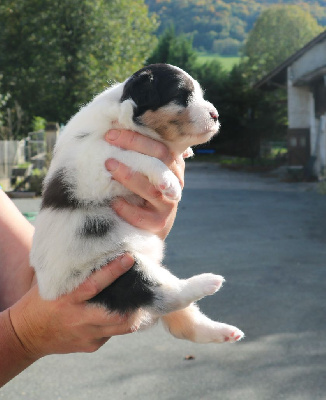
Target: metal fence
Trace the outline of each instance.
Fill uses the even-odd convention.
[[[45,131],[43,130],[39,130],[41,131],[34,132],[30,132],[27,137],[26,140],[26,161],[30,161],[36,156],[40,155],[44,155],[46,152]]]
[[[21,164],[25,162],[25,139],[20,141],[0,141],[0,179],[6,179],[10,177],[12,169],[15,165]]]

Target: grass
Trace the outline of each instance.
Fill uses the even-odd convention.
[[[21,164],[20,164],[16,167],[18,168],[25,169],[23,168],[27,169],[31,164],[32,163],[26,162]]]
[[[195,154],[195,157],[185,160],[188,162],[202,162],[217,163],[223,168],[239,171],[254,172],[269,172],[285,163],[279,158],[280,154],[278,152],[275,157],[271,156],[267,157],[258,157],[253,159],[246,157],[225,156],[214,153],[215,154]]]
[[[324,182],[320,182],[317,187],[318,193],[323,194],[321,195],[326,195],[326,181],[322,181]]]
[[[240,57],[226,57],[211,53],[200,53],[198,54],[198,58],[197,60],[198,64],[202,64],[210,61],[217,60],[221,63],[223,67],[226,71],[230,71],[235,64],[239,63],[240,59]]]
[[[196,155],[192,158],[186,159],[186,162],[204,162],[219,163],[221,156],[220,156],[216,154],[194,154]]]

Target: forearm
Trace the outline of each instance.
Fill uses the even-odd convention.
[[[33,363],[37,359],[34,359],[27,354],[24,349],[13,328],[10,317],[10,310],[8,309],[0,313],[0,387],[1,387],[25,369]]]
[[[24,295],[30,288],[34,275],[34,271],[29,265],[29,253],[31,248],[34,229],[30,223],[26,220],[6,194],[0,190],[0,283],[0,311],[9,307]]]

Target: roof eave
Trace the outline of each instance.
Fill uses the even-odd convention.
[[[282,63],[254,84],[253,87],[257,89],[268,90],[272,89],[269,83],[275,86],[275,84],[279,86],[280,85],[285,87],[286,85],[287,68],[300,57],[311,48],[321,41],[326,39],[326,30],[325,30],[292,55]]]

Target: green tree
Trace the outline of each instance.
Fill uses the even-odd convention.
[[[322,27],[318,25],[317,21],[309,13],[298,6],[292,5],[285,6],[281,5],[271,7],[263,12],[257,20],[252,30],[249,34],[248,38],[244,47],[244,55],[247,59],[247,69],[250,80],[258,80],[278,65],[322,31]]]
[[[196,67],[193,76],[199,81],[205,92],[205,98],[215,105],[219,113],[219,119],[221,123],[220,133],[208,144],[215,149],[220,154],[245,157],[249,157],[253,160],[259,157],[260,145],[261,140],[284,140],[286,119],[286,109],[284,106],[285,94],[282,92],[275,92],[268,94],[253,89],[248,81],[245,69],[243,64],[237,65],[228,73],[224,70],[219,62],[213,61]]]
[[[176,28],[176,33],[190,35],[193,37],[193,45],[195,49],[208,52],[217,52],[227,54],[233,53],[237,48],[233,44],[243,45],[256,20],[262,11],[274,4],[296,4],[306,11],[311,13],[321,25],[326,26],[326,13],[325,0],[305,0],[307,1],[286,0],[184,0],[174,1],[168,0],[145,0],[149,7],[150,11],[157,13],[161,23],[158,32],[160,35],[172,22]]]
[[[183,35],[176,35],[174,27],[170,26],[162,35],[159,39],[157,46],[147,61],[148,64],[155,63],[166,63],[174,65],[179,67],[190,73],[194,70],[194,66],[196,61],[197,55],[195,51],[192,46],[192,41]]]
[[[149,17],[147,7],[142,0],[133,1],[121,0],[28,0],[22,1],[2,0],[0,7],[0,72],[3,76],[2,83],[2,92],[10,94],[10,100],[19,104],[22,108],[30,125],[33,116],[41,116],[49,120],[64,122],[76,111],[81,104],[89,101],[96,92],[103,90],[108,81],[121,80],[142,66],[148,54],[155,45],[153,33],[157,26],[155,17]]]
[[[218,62],[211,62],[204,65],[197,69],[195,76],[202,86],[205,91],[205,98],[215,105],[219,113],[219,119],[221,123],[220,133],[213,140],[210,145],[214,147],[218,153],[223,154],[249,157],[253,158],[257,156],[259,149],[259,142],[253,122],[257,101],[256,94],[249,85],[245,77],[241,66],[234,66],[230,73],[225,72],[222,67]]]
[[[228,74],[223,68],[221,64],[218,60],[214,60],[195,67],[193,74],[194,78],[199,82],[203,89],[205,93],[205,98],[212,103],[220,110],[223,105],[223,95],[225,82],[228,78]]]

